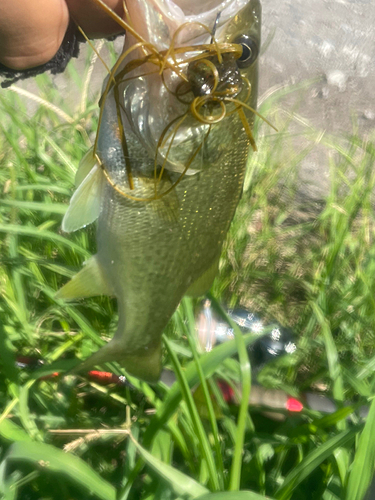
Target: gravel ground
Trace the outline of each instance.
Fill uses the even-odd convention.
[[[304,93],[289,97],[283,106],[292,110],[296,103],[296,112],[311,123],[314,128],[338,135],[342,138],[353,131],[354,127],[358,125],[359,133],[366,136],[374,135],[375,127],[375,64],[375,3],[371,0],[315,0],[311,3],[304,0],[263,0],[263,45],[264,53],[262,57],[260,83],[260,95],[269,94],[274,90],[285,85],[298,84],[308,79],[319,78],[319,82],[311,85]],[[300,165],[300,192],[302,196],[315,199],[322,199],[329,186],[328,159],[328,150],[321,145],[316,147]],[[295,125],[296,130],[302,129],[302,125]]]

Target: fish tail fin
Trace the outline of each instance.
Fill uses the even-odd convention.
[[[67,375],[75,374],[84,372],[89,371],[98,365],[103,365],[104,363],[116,361],[117,346],[111,341],[103,346],[96,352],[80,363],[74,368],[67,373]]]
[[[161,355],[161,341],[159,341],[157,345],[149,347],[146,351],[144,347],[141,351],[125,357],[119,361],[129,374],[147,382],[152,383],[157,382],[160,378],[162,368]]]
[[[154,383],[158,381],[160,377],[162,367],[161,360],[161,341],[155,346],[143,348],[133,353],[125,353],[122,345],[114,339],[102,347],[95,353],[69,372],[69,374],[74,374],[88,371],[97,365],[101,365],[107,362],[117,362],[131,375],[147,382]]]
[[[205,294],[211,287],[216,275],[218,271],[219,263],[219,256],[213,263],[207,271],[205,272],[194,282],[192,284],[186,292],[186,295],[193,297],[199,297]]]

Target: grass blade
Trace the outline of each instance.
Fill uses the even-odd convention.
[[[130,437],[145,462],[160,476],[169,483],[176,493],[178,495],[188,495],[193,498],[198,498],[209,491],[207,489],[188,476],[171,466],[162,462],[156,458],[138,443],[130,433]]]
[[[320,446],[316,448],[311,452],[286,476],[282,485],[277,491],[275,496],[277,500],[284,500],[288,499],[298,484],[299,484],[305,479],[325,460],[338,448],[344,446],[349,442],[354,439],[356,433],[356,429],[351,429],[342,432],[336,435]]]
[[[68,205],[57,203],[43,203],[27,201],[9,200],[0,200],[0,204],[11,207],[15,207],[23,210],[42,211],[40,212],[53,213],[63,215],[67,212]]]
[[[230,325],[234,332],[239,358],[241,373],[241,385],[242,391],[236,433],[234,454],[231,467],[230,476],[230,483],[229,488],[232,492],[240,489],[243,449],[246,427],[246,420],[248,416],[248,409],[251,387],[251,372],[250,363],[242,332],[236,323],[229,318],[219,304],[213,297],[209,295],[213,305],[227,321]]]
[[[310,304],[313,311],[320,325],[325,345],[330,375],[333,385],[333,392],[335,400],[340,401],[344,401],[344,393],[341,366],[336,346],[332,334],[328,321],[326,319],[322,310],[316,302],[311,301]]]
[[[166,423],[176,410],[182,398],[181,386],[177,383],[174,383],[165,399],[158,409],[147,430],[144,437],[144,443],[149,444],[157,431]],[[208,378],[222,364],[224,360],[234,355],[237,351],[237,347],[236,340],[232,340],[223,344],[217,346],[210,352],[202,356],[200,360],[201,365],[204,375]],[[196,370],[195,362],[191,361],[183,372],[190,388],[199,382],[199,376]],[[242,337],[246,347],[259,339],[259,336],[251,333]]]
[[[365,426],[360,436],[351,471],[349,477],[346,495],[346,500],[363,500],[371,482],[374,473],[375,461],[375,442],[374,438],[375,432],[375,399],[373,399]]]
[[[62,475],[66,477],[72,482],[78,484],[87,491],[92,492],[97,496],[103,500],[116,500],[116,492],[114,487],[104,480],[90,467],[82,460],[74,455],[68,454],[50,445],[41,443],[18,441],[12,445],[7,455],[7,460],[12,462],[15,461],[25,461],[33,463],[37,466],[43,465],[45,469]]]
[[[20,427],[11,420],[5,417],[0,423],[0,435],[5,439],[12,441],[22,441],[31,442],[31,437]]]
[[[269,497],[266,497],[257,493],[249,491],[239,491],[237,492],[228,492],[212,493],[204,495],[196,500],[273,500]]]
[[[203,425],[198,413],[190,388],[177,357],[170,345],[166,335],[163,339],[165,346],[173,364],[177,379],[180,385],[183,397],[187,405],[190,418],[191,418],[199,443],[202,455],[207,465],[209,473],[209,480],[212,488],[216,490],[216,491],[220,489],[215,463],[210,445],[207,438]]]
[[[68,247],[72,250],[76,251],[77,253],[86,257],[90,255],[89,252],[73,242],[64,237],[60,235],[47,230],[41,230],[34,226],[24,226],[12,224],[0,224],[0,232],[4,232],[10,234],[16,234],[24,236],[30,236],[34,238],[50,240],[56,243],[60,243]]]
[[[220,485],[220,489],[224,489],[224,467],[220,441],[219,440],[219,431],[216,419],[215,412],[206,379],[203,372],[200,361],[200,358],[197,352],[195,344],[195,321],[193,311],[192,302],[189,297],[185,297],[182,302],[183,307],[186,316],[188,320],[187,335],[189,343],[197,369],[199,376],[203,394],[204,396],[204,402],[208,411],[208,415],[212,430],[215,445],[216,457],[217,474]],[[179,317],[181,326],[185,326],[183,321]]]

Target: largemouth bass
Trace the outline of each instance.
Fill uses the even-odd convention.
[[[72,280],[58,292],[58,297],[68,299],[104,294],[117,297],[119,319],[118,328],[112,340],[79,366],[83,370],[102,362],[117,361],[131,374],[149,382],[158,380],[161,370],[161,335],[184,294],[201,295],[209,289],[216,274],[221,249],[241,194],[249,148],[252,141],[251,128],[256,107],[261,15],[260,2],[255,0],[133,0],[128,2],[126,43],[123,54],[104,86],[101,105],[101,122],[94,150],[85,156],[77,173],[77,188],[63,222],[63,231],[73,231],[98,219],[97,236],[98,252]]]

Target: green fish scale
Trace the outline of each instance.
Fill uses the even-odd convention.
[[[201,172],[193,176],[186,176],[172,192],[160,200],[149,202],[133,201],[117,193],[110,185],[106,186],[98,228],[98,257],[107,278],[114,288],[118,300],[119,314],[119,326],[117,336],[121,336],[124,349],[128,352],[147,346],[159,337],[186,290],[208,269],[219,255],[241,193],[248,149],[248,140],[237,118],[232,117],[214,127],[203,150],[203,159],[206,163]],[[135,197],[152,197],[154,193],[153,182],[134,175],[136,188],[130,192]],[[216,163],[209,162],[211,156],[220,156]],[[170,174],[172,184],[178,178],[178,174]],[[171,184],[164,181],[162,191]],[[122,156],[114,161],[125,162]],[[118,140],[112,134],[113,144]],[[116,149],[117,145],[107,146]]]

